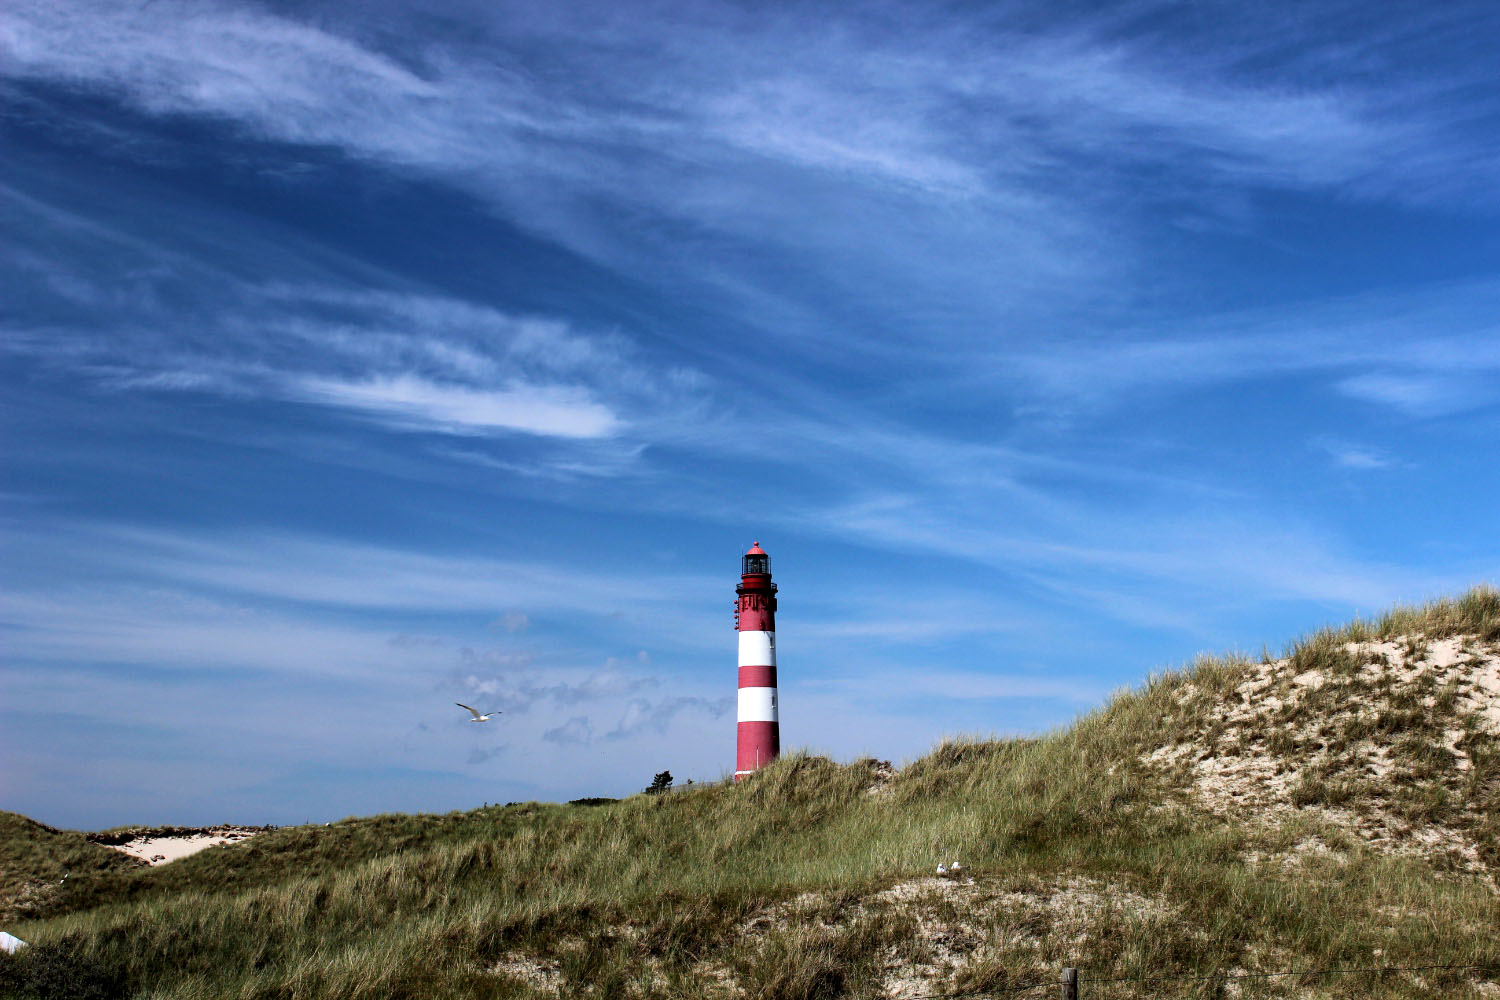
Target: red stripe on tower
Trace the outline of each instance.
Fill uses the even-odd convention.
[[[756,541],[742,558],[742,577],[736,592],[736,622],[738,637],[739,692],[738,696],[736,781],[775,759],[780,748],[776,679],[775,631],[776,587],[771,578],[770,558]]]

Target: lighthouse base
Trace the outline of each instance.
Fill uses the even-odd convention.
[[[779,754],[779,724],[775,721],[742,721],[737,724],[737,756],[735,776],[737,780],[772,762]]]

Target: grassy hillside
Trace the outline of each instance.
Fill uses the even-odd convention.
[[[270,832],[156,868],[98,864],[2,925],[35,945],[0,966],[0,989],[15,995],[178,998],[449,997],[868,997],[1004,991],[1056,980],[1060,965],[1081,966],[1085,980],[1387,966],[1487,965],[1496,971],[1432,970],[1375,975],[1135,983],[1084,982],[1082,997],[1500,997],[1500,593],[1480,588],[1460,598],[1307,637],[1280,659],[1205,658],[1183,671],[1163,674],[1062,731],[1035,739],[949,744],[893,775],[872,760],[846,765],[790,755],[740,786],[712,786],[592,807],[529,804],[440,816],[386,816]],[[50,872],[78,838],[7,816],[0,851],[7,871]],[[973,878],[936,879],[933,866],[957,856]]]
[[[90,841],[83,833],[55,829],[14,813],[0,811],[0,929],[11,929],[17,922],[54,912],[59,906],[59,895],[67,890],[65,879],[90,880],[93,876],[123,873],[144,866],[142,862]]]

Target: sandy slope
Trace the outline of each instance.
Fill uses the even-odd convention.
[[[1431,817],[1412,807],[1410,791],[1456,797],[1472,767],[1471,733],[1500,733],[1500,648],[1470,635],[1434,640],[1402,635],[1387,642],[1344,643],[1346,670],[1297,670],[1287,659],[1257,665],[1226,699],[1207,699],[1190,684],[1184,687],[1179,703],[1210,702],[1199,726],[1146,756],[1146,764],[1185,777],[1196,804],[1219,817],[1274,822],[1295,814],[1316,815],[1371,846],[1387,852],[1446,856],[1454,868],[1486,872],[1471,835],[1471,810]],[[1418,735],[1409,724],[1414,714],[1433,719],[1437,730]]]
[[[106,845],[138,858],[152,865],[164,864],[216,845],[234,843],[251,837],[261,831],[253,828],[233,827],[218,827],[210,830],[180,834],[146,834],[119,844]]]

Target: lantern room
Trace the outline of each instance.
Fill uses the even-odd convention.
[[[742,576],[769,576],[771,572],[771,564],[769,555],[760,547],[757,540],[742,558]]]

